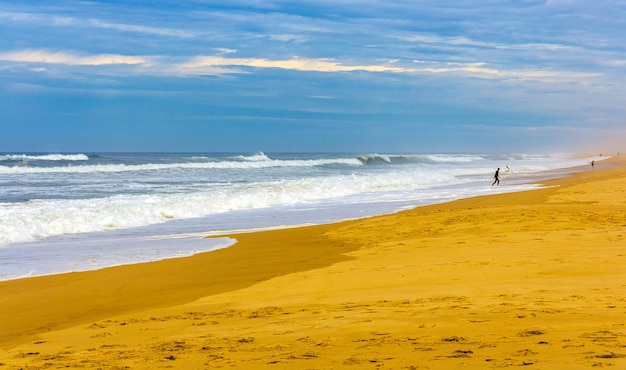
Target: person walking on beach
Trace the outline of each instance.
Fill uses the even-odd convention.
[[[592,160],[591,164],[592,170],[594,168],[595,162],[596,161]]]
[[[499,178],[499,174],[500,168],[498,168],[495,173],[494,176],[494,181],[491,186],[492,186],[496,184],[499,186],[499,182],[500,182]]]

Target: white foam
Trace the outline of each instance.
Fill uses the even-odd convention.
[[[201,236],[185,235],[186,236],[175,235],[156,238],[147,238],[125,237],[110,238],[102,237],[93,239],[73,238],[61,238],[50,241],[43,245],[36,243],[17,244],[8,249],[0,249],[0,259],[14,261],[7,265],[3,265],[0,274],[0,280],[7,280],[72,272],[88,271],[109,267],[191,256],[200,253],[209,252],[228,247],[237,242],[231,238],[214,238],[208,239]]]
[[[272,161],[272,159],[262,152],[260,152],[250,156],[239,156],[233,157],[236,159],[246,161],[251,161],[255,162],[264,161]]]
[[[451,163],[467,163],[480,160],[484,160],[484,158],[480,156],[472,155],[463,155],[434,154],[430,155],[424,155],[423,157],[434,162]]]
[[[357,158],[338,158],[336,159],[285,160],[258,160],[236,161],[208,162],[157,163],[136,165],[116,164],[72,166],[40,167],[18,166],[0,166],[0,174],[25,174],[48,173],[105,173],[120,172],[153,171],[180,169],[259,169],[277,167],[312,167],[337,164],[344,165],[358,166],[362,164]]]
[[[8,154],[4,155],[0,155],[0,161],[85,161],[90,160],[88,156],[84,154],[46,154],[38,155],[16,154]]]
[[[0,208],[0,245],[15,242],[31,241],[57,235],[121,229],[166,222],[175,219],[198,217],[241,209],[254,209],[343,197],[362,193],[417,189],[438,184],[449,184],[455,181],[454,176],[444,173],[429,173],[415,170],[366,175],[349,174],[344,176],[314,177],[290,180],[281,180],[252,183],[238,183],[206,188],[204,191],[189,193],[168,193],[135,195],[125,194],[102,198],[80,199],[41,199],[18,203],[4,203]]]
[[[258,209],[293,204],[305,204],[322,200],[340,201],[340,198],[357,197],[362,194],[381,197],[394,192],[411,192],[436,186],[448,186],[475,181],[490,181],[493,171],[493,167],[456,166],[446,167],[422,165],[399,169],[349,173],[342,175],[311,177],[265,181],[199,185],[188,189],[183,192],[164,189],[158,184],[127,184],[129,188],[139,189],[147,194],[121,194],[104,197],[81,199],[40,199],[15,203],[0,203],[0,245],[17,242],[32,241],[58,235],[122,229],[162,223],[177,219],[184,219],[224,213],[244,209]],[[512,172],[501,171],[503,180],[549,168],[545,163],[524,162],[520,167],[514,167]],[[301,161],[279,161],[293,164]],[[246,164],[257,164],[263,162],[251,162]],[[319,163],[327,160],[312,160]]]
[[[49,266],[59,266],[55,273],[187,255],[208,246],[199,235],[224,230],[243,230],[299,224],[322,223],[392,212],[421,205],[478,195],[532,189],[533,185],[520,185],[538,171],[591,163],[605,158],[597,157],[576,159],[523,156],[485,159],[479,156],[461,155],[455,160],[455,155],[374,155],[372,165],[364,165],[358,158],[273,159],[261,153],[250,156],[217,159],[202,156],[176,157],[179,163],[124,165],[84,165],[31,168],[56,173],[39,175],[9,175],[0,177],[4,194],[16,193],[24,196],[18,202],[0,203],[0,262],[5,278],[38,275]],[[490,187],[494,169],[509,164],[514,172],[501,171],[503,187]],[[30,202],[23,183],[30,180],[40,196]],[[94,175],[95,169],[115,172],[124,169],[117,175]],[[98,188],[97,196],[82,196],[92,186]],[[63,192],[56,193],[54,184],[66,182]],[[80,199],[63,199],[77,192]],[[153,247],[164,248],[167,252],[152,251]],[[82,256],[80,261],[72,260],[75,256]],[[227,171],[212,171],[218,167]]]

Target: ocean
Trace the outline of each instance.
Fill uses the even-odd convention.
[[[510,154],[294,154],[256,153],[0,153],[0,280],[96,269],[112,266],[187,256],[231,246],[236,240],[221,237],[208,239],[204,236],[272,228],[325,223],[391,213],[422,205],[481,195],[534,189],[538,180],[548,177],[546,171],[588,164],[600,157],[576,158],[560,155]],[[500,166],[501,186],[491,186],[494,172]]]

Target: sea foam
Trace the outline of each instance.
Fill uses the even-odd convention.
[[[204,248],[204,240],[196,236],[187,240],[185,234],[205,235],[223,230],[234,230],[336,221],[392,212],[421,205],[478,195],[533,189],[533,185],[523,185],[541,171],[584,164],[601,158],[569,158],[560,156],[447,154],[374,154],[357,155],[335,154],[206,154],[202,153],[176,154],[141,153],[121,154],[1,154],[0,177],[0,267],[24,265],[11,276],[36,274],[47,264],[64,265],[63,260],[44,260],[37,255],[53,244],[61,257],[90,255],[98,251],[116,253],[121,240],[131,257],[141,261],[162,258],[162,254],[150,252],[150,245],[156,240],[167,240],[175,246],[182,246],[176,235],[187,243],[177,254],[185,255]],[[501,187],[489,187],[496,167],[502,167]],[[132,262],[99,257],[93,260],[108,262],[90,267]],[[26,248],[30,251],[29,263],[21,258]],[[87,257],[76,270],[91,266]]]

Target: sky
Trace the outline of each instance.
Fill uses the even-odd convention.
[[[457,152],[604,152],[626,150],[626,1],[554,0],[368,0],[309,0],[71,1],[0,1],[0,152],[346,152],[387,153]]]

